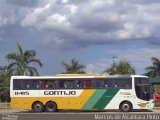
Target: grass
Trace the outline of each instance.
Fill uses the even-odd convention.
[[[10,108],[10,104],[8,103],[1,103],[0,101],[0,109],[4,109],[5,107],[5,109]]]

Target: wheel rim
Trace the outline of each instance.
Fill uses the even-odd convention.
[[[36,104],[35,107],[36,112],[37,111],[41,111],[42,110],[42,106],[40,104]]]
[[[54,109],[54,105],[48,105],[48,111],[54,111],[55,107]]]
[[[129,111],[130,109],[130,108],[129,104],[126,103],[122,105],[122,110],[125,111]]]

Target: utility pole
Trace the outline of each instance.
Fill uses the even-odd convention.
[[[113,59],[113,63],[115,63],[115,61],[118,57],[117,56],[113,56],[112,59]]]
[[[117,59],[117,56],[113,56],[112,58],[113,60],[113,64],[114,74],[116,74],[116,64],[115,60]]]

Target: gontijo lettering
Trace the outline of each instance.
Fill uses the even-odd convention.
[[[76,91],[44,91],[44,95],[76,95]]]

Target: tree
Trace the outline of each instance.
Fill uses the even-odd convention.
[[[70,64],[68,64],[63,61],[62,64],[64,67],[66,72],[65,73],[73,74],[76,73],[78,74],[85,73],[84,70],[85,66],[79,63],[79,61],[75,59],[72,59]]]
[[[7,102],[5,101],[9,102],[10,98],[9,91],[9,89],[10,85],[9,87],[10,78],[11,74],[8,73],[8,67],[6,66],[2,66],[4,67],[0,66],[0,101],[3,102]]]
[[[131,75],[129,74],[135,74],[135,70],[134,69],[129,62],[124,60],[121,60],[117,63],[114,62],[110,65],[112,66],[103,72],[106,72],[111,75],[119,74],[120,75],[129,75],[127,74]]]
[[[145,70],[148,71],[144,74],[150,77],[160,77],[160,59],[156,58],[157,57],[153,57],[151,58],[152,64],[152,65],[145,68]]]
[[[16,75],[31,75],[31,76],[35,75],[39,75],[39,74],[36,68],[31,66],[34,62],[34,64],[38,64],[41,68],[42,66],[42,64],[40,60],[34,57],[36,57],[36,51],[34,50],[26,50],[24,51],[20,45],[21,44],[17,43],[17,47],[18,51],[17,53],[11,53],[7,54],[5,58],[9,61],[7,62],[10,62],[9,66],[8,66],[11,73],[15,74]]]
[[[7,74],[8,68],[7,66],[0,66],[0,76],[5,76],[3,75]]]

